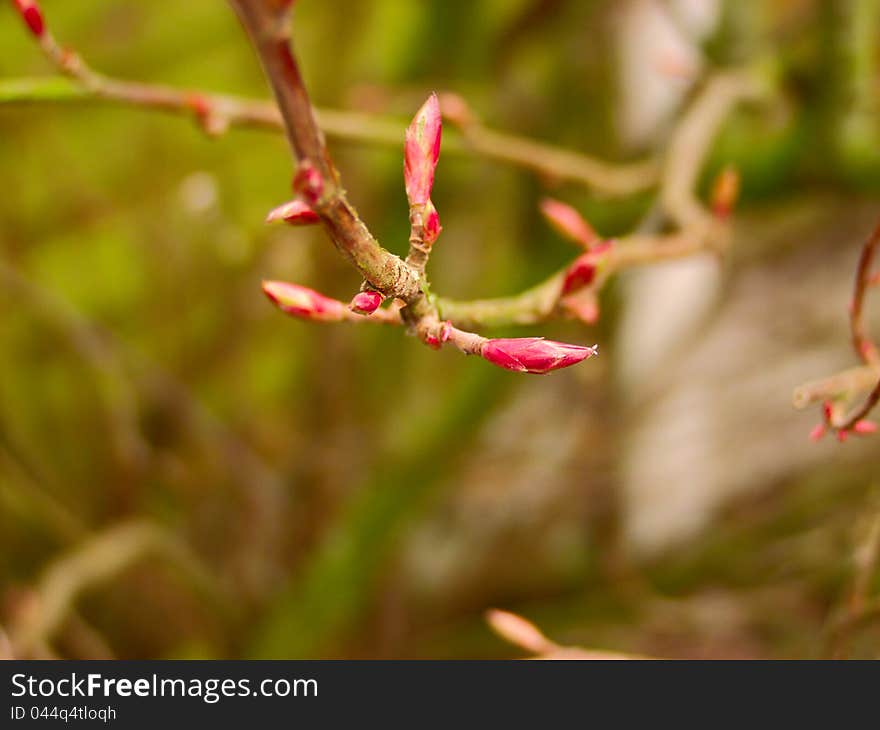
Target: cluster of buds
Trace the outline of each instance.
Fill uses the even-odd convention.
[[[595,288],[589,288],[596,278],[605,254],[613,247],[613,241],[602,239],[593,228],[576,209],[557,200],[546,198],[540,204],[541,213],[551,226],[561,235],[583,249],[583,253],[568,267],[562,281],[559,297],[561,306],[570,314],[588,324],[595,324],[599,317],[599,305]]]
[[[431,200],[431,196],[441,141],[441,114],[437,96],[432,94],[420,109],[405,132],[404,175],[412,227],[409,263],[422,271],[431,247],[441,231],[438,214]],[[457,329],[449,322],[435,320],[422,323],[417,332],[425,344],[437,350],[448,342],[467,354],[477,354],[494,365],[514,372],[542,374],[573,365],[597,354],[597,346],[586,347],[553,341],[538,337],[489,339]],[[287,314],[312,321],[331,322],[350,318],[350,312],[368,316],[376,312],[386,297],[367,283],[348,305],[300,285],[271,281],[263,283],[263,290],[272,302]],[[573,209],[559,201],[546,200],[542,205],[543,213],[562,234],[578,243],[585,251],[570,268],[563,283],[563,301],[582,293],[594,279],[603,254],[611,244],[602,241],[585,220]],[[305,162],[301,164],[293,183],[297,198],[275,208],[267,215],[267,222],[284,221],[292,225],[307,225],[319,222],[320,218],[314,208],[323,194],[323,179],[314,167]]]
[[[810,440],[814,442],[818,442],[829,432],[835,433],[839,442],[844,443],[851,434],[860,435],[869,435],[874,433],[879,429],[875,422],[865,419],[856,421],[850,429],[842,429],[834,426],[834,404],[830,401],[823,402],[823,421],[816,425],[811,431],[809,435]]]
[[[38,38],[42,38],[45,32],[45,25],[43,16],[40,8],[34,0],[13,0],[13,4],[20,14],[31,33]]]

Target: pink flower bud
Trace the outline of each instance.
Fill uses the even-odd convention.
[[[453,327],[450,321],[443,321],[439,327],[425,334],[424,341],[430,348],[439,350],[443,344],[451,339],[453,331]]]
[[[406,191],[410,206],[426,204],[429,200],[434,180],[435,171],[439,156],[442,124],[439,103],[436,94],[431,95],[417,113],[406,131],[405,140],[405,163],[404,167]]]
[[[711,200],[711,204],[714,215],[718,218],[723,220],[729,218],[736,204],[739,194],[741,185],[739,172],[734,167],[725,167],[717,177],[713,185]]]
[[[378,292],[374,290],[365,290],[358,293],[352,300],[349,306],[351,310],[359,314],[366,315],[372,314],[381,304],[383,300],[383,296]]]
[[[540,202],[540,211],[555,230],[563,236],[578,243],[586,248],[596,241],[598,235],[589,223],[572,207],[555,199],[545,198]]]
[[[483,358],[500,367],[513,371],[536,374],[544,374],[554,370],[570,366],[599,353],[596,346],[586,347],[536,338],[507,338],[487,340],[480,353]]]
[[[316,223],[320,221],[319,216],[314,212],[310,206],[300,199],[294,199],[277,207],[270,211],[266,218],[266,222],[270,223],[282,220],[292,225],[307,225]]]
[[[309,161],[304,161],[300,165],[293,179],[292,185],[295,192],[301,195],[309,205],[315,205],[320,199],[323,194],[324,188],[324,181],[318,170]]]
[[[827,429],[824,423],[818,423],[810,432],[809,437],[810,441],[814,442],[818,442],[823,438],[826,433]]]
[[[342,302],[325,296],[309,288],[295,284],[275,281],[264,281],[262,287],[265,294],[272,302],[284,312],[293,316],[316,321],[339,321],[345,318],[347,310]]]
[[[844,443],[847,439],[849,435],[849,431],[845,430],[837,430],[837,438],[840,443]]]
[[[432,244],[438,237],[442,229],[439,222],[439,216],[430,199],[425,206],[425,211],[423,227],[424,241],[428,244]]]
[[[875,433],[878,429],[878,427],[876,423],[872,421],[863,419],[856,422],[853,427],[854,432],[861,435],[867,435]]]
[[[43,36],[45,29],[44,19],[41,11],[35,0],[13,0],[14,4],[21,15],[32,34],[38,38]]]
[[[575,261],[568,269],[563,280],[561,294],[565,295],[589,285],[594,280],[596,272],[596,258],[593,254],[588,252],[578,257]]]

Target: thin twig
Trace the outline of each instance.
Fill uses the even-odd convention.
[[[53,562],[45,569],[33,594],[19,613],[14,625],[10,627],[11,640],[17,655],[44,654],[80,595],[89,588],[112,579],[135,563],[151,554],[163,555],[189,574],[198,587],[216,596],[220,589],[189,550],[163,529],[149,523],[137,521],[119,524],[95,536]]]
[[[880,352],[868,333],[864,317],[864,307],[866,296],[874,281],[873,263],[880,243],[880,223],[878,223],[863,244],[856,270],[852,297],[849,308],[851,339],[856,354],[865,364],[801,386],[794,391],[793,401],[796,408],[803,408],[818,401],[826,405],[822,424],[818,425],[815,432],[819,437],[827,430],[833,431],[842,439],[859,426],[880,402]],[[841,413],[846,404],[853,403],[866,390],[868,395],[860,403]]]
[[[870,604],[870,587],[880,559],[880,513],[874,515],[869,523],[864,540],[858,546],[854,554],[855,571],[849,596],[840,617],[832,622],[827,641],[827,653],[831,658],[840,659],[847,655],[854,631],[872,621],[880,614],[880,603]]]
[[[40,43],[47,57],[67,78],[24,78],[0,81],[0,104],[26,103],[105,101],[194,117],[206,132],[213,135],[221,134],[231,127],[239,127],[283,131],[284,126],[277,106],[271,102],[234,96],[119,79],[104,75],[87,64],[81,56],[61,47],[47,28]],[[492,129],[474,121],[457,134],[453,131],[444,142],[444,154],[470,154],[529,169],[548,178],[580,184],[606,196],[626,196],[649,189],[657,183],[659,168],[655,160],[614,164],[546,143]],[[400,148],[404,124],[400,120],[354,111],[315,108],[314,112],[322,129],[329,138]]]
[[[872,268],[877,249],[880,244],[880,222],[878,222],[871,234],[865,242],[860,255],[855,278],[853,295],[850,307],[850,326],[853,346],[857,354],[866,364],[875,365],[880,361],[880,355],[876,345],[867,332],[864,316],[864,305],[868,289],[871,288]]]

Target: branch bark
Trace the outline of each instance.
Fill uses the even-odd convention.
[[[329,156],[322,132],[318,126],[291,46],[289,29],[291,4],[277,0],[229,0],[252,41],[273,90],[288,140],[301,169],[307,166],[320,175],[320,183],[312,183],[314,199],[308,201],[322,221],[336,247],[354,264],[369,283],[387,297],[397,297],[411,304],[421,296],[419,278],[403,260],[381,247],[358,216],[339,184],[338,175]]]

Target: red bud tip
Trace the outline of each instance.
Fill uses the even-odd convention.
[[[406,191],[410,206],[426,204],[429,200],[434,180],[435,171],[439,156],[442,126],[439,102],[436,94],[431,94],[417,113],[406,131],[405,138],[405,151],[404,170]]]
[[[316,321],[339,321],[345,318],[347,310],[342,302],[325,296],[309,288],[291,283],[272,281],[264,281],[262,287],[265,294],[276,306],[289,315]]]
[[[369,315],[376,311],[383,301],[383,297],[379,292],[372,290],[365,290],[358,293],[351,301],[349,308],[356,313],[363,315]]]
[[[323,194],[324,188],[324,181],[321,175],[315,167],[307,161],[301,163],[293,179],[292,185],[295,192],[301,195],[309,205],[315,205],[320,199]]]
[[[711,198],[712,209],[715,216],[720,219],[729,218],[739,197],[740,189],[740,175],[734,167],[726,167],[717,177],[714,183]]]
[[[561,294],[565,295],[589,285],[594,280],[596,272],[596,259],[594,254],[588,252],[579,256],[566,272],[563,282]]]
[[[832,419],[833,413],[833,405],[832,401],[827,400],[823,402],[823,419],[826,424],[830,424]]]
[[[535,374],[544,374],[554,370],[570,366],[590,357],[598,354],[597,346],[585,347],[543,339],[544,338],[507,338],[487,340],[480,353],[483,358],[498,366],[512,371]]]
[[[867,420],[859,420],[854,424],[853,429],[854,432],[861,435],[867,435],[875,433],[878,429],[878,426],[875,422]]]
[[[34,0],[13,0],[14,4],[21,15],[32,34],[37,37],[42,37],[45,31],[45,26],[43,16],[39,7]]]
[[[437,350],[452,337],[453,326],[450,321],[445,321],[440,324],[439,328],[429,332],[424,337],[424,342],[430,347]]]
[[[579,212],[572,207],[555,199],[545,198],[540,202],[540,211],[553,228],[563,236],[578,243],[586,248],[596,241],[598,235],[589,223],[583,218]]]
[[[431,245],[438,237],[442,229],[439,222],[439,216],[430,199],[426,205],[423,227],[424,242]]]
[[[294,199],[277,207],[270,211],[266,218],[266,222],[270,223],[283,220],[291,225],[299,226],[313,224],[320,221],[319,216],[314,212],[310,206],[300,199]]]
[[[844,443],[847,439],[849,435],[849,431],[845,430],[837,430],[837,438],[840,443]]]
[[[823,438],[826,433],[826,428],[825,424],[821,423],[815,426],[810,432],[809,437],[810,441],[814,442],[818,442]]]

